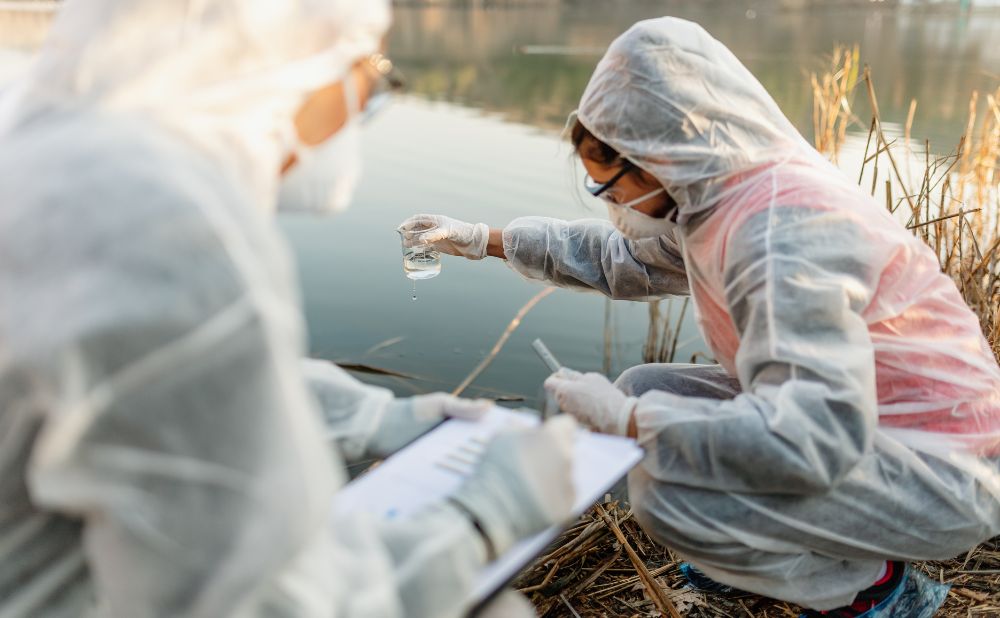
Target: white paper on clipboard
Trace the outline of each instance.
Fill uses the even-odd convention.
[[[471,442],[483,442],[502,429],[509,427],[537,425],[539,421],[535,416],[495,407],[478,422],[449,420],[388,459],[375,469],[350,483],[337,493],[333,506],[340,514],[362,512],[389,519],[406,517],[454,492],[464,480],[462,476],[440,465],[442,458]],[[576,491],[575,515],[581,514],[597,501],[642,458],[642,451],[632,439],[593,433],[581,430],[576,440],[573,467],[573,478]],[[557,525],[515,545],[501,557],[484,567],[473,589],[470,601],[474,604],[484,600],[509,581],[556,538],[561,530]]]

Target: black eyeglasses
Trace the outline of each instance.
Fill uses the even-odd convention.
[[[611,179],[604,183],[597,183],[588,173],[584,179],[585,189],[595,197],[600,197],[611,189],[624,176],[636,168],[629,160],[623,159],[622,169],[617,172]],[[604,199],[609,199],[607,195]]]
[[[367,62],[379,76],[379,82],[383,90],[396,91],[402,91],[405,87],[405,80],[401,72],[388,57],[380,53],[376,53],[368,57]]]
[[[402,74],[388,57],[379,52],[368,57],[367,64],[377,76],[364,109],[362,121],[367,122],[385,107],[391,96],[404,90],[406,84]]]

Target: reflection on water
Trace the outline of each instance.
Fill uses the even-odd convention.
[[[365,155],[366,173],[353,208],[336,218],[282,217],[281,222],[299,257],[313,354],[416,376],[417,380],[385,375],[363,375],[402,394],[455,387],[485,355],[523,304],[541,289],[491,258],[477,263],[444,255],[441,276],[420,283],[419,301],[412,302],[410,281],[405,278],[395,226],[416,212],[441,213],[500,226],[519,216],[541,215],[565,218],[604,217],[604,209],[579,195],[580,173],[557,137],[568,112],[573,110],[601,52],[615,36],[639,19],[669,14],[696,20],[727,45],[757,75],[800,130],[811,133],[812,97],[807,74],[820,68],[835,43],[861,44],[862,59],[872,64],[884,120],[903,122],[912,97],[919,100],[913,133],[918,144],[928,137],[944,153],[952,148],[963,131],[971,90],[992,91],[1000,80],[1000,14],[995,12],[921,11],[877,7],[783,10],[777,2],[712,1],[600,2],[580,1],[545,7],[477,9],[397,8],[389,52],[410,78],[414,96],[395,103],[366,130]],[[529,345],[540,336],[565,365],[585,370],[609,369],[612,375],[640,361],[648,317],[645,303],[615,302],[608,321],[602,296],[558,291],[539,302],[469,393],[521,394],[535,405],[546,370]],[[46,24],[36,16],[13,21],[0,13],[1,48],[32,49]],[[686,361],[704,349],[689,319],[678,340],[677,358]],[[863,130],[849,140],[842,164],[855,177],[864,144]],[[15,55],[0,48],[0,76],[10,74]],[[860,95],[855,109],[863,119],[868,113]]]
[[[953,144],[962,131],[971,90],[994,90],[1000,75],[1000,12],[963,12],[954,8],[931,11],[908,10],[881,6],[819,6],[803,10],[787,10],[780,2],[728,0],[724,2],[657,1],[561,3],[547,7],[466,10],[450,8],[397,8],[390,46],[391,55],[408,73],[416,91],[422,95],[503,113],[506,118],[541,126],[560,127],[576,103],[601,53],[614,38],[639,19],[669,15],[695,20],[730,48],[765,85],[797,127],[811,128],[812,100],[807,73],[823,66],[822,59],[837,43],[861,45],[862,59],[873,67],[884,119],[904,121],[911,97],[919,99],[914,136]]]

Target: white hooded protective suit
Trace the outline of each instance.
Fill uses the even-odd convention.
[[[304,340],[295,276],[288,252],[269,219],[281,163],[293,148],[291,117],[309,91],[342,78],[353,62],[377,50],[390,21],[386,0],[67,0],[28,79],[9,91],[0,128],[0,283],[0,616],[247,616],[457,616],[486,550],[473,527],[456,510],[438,506],[411,521],[384,525],[361,519],[330,523],[330,498],[344,479],[339,454],[321,439],[324,435],[358,455],[372,430],[366,416],[339,409],[325,430],[301,369]],[[341,404],[362,408],[392,398],[388,392],[363,388],[330,367],[322,381],[343,385]]]
[[[702,334],[721,367],[641,366],[623,374],[618,385],[639,399],[635,413],[639,436],[648,456],[630,476],[630,496],[640,522],[653,537],[681,551],[713,578],[736,587],[824,609],[844,605],[873,581],[884,559],[949,558],[1000,532],[1000,371],[974,316],[951,280],[941,273],[933,252],[805,142],[754,76],[722,45],[694,23],[664,17],[638,23],[613,43],[595,71],[579,105],[579,120],[592,134],[657,179],[679,204],[677,236],[629,242],[606,221],[565,222],[536,217],[517,219],[503,231],[504,247],[510,266],[525,276],[629,300],[690,292]]]

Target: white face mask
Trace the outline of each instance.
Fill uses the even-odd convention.
[[[317,145],[311,146],[301,143],[294,127],[296,163],[281,180],[277,202],[279,211],[330,214],[343,211],[349,206],[362,174],[361,141],[361,122],[354,82],[349,72],[343,82],[344,95],[348,105],[348,116],[346,122],[334,135]]]
[[[633,208],[635,206],[666,191],[662,187],[623,204],[618,204],[608,201],[607,206],[611,222],[622,234],[626,239],[637,240],[671,234],[675,229],[677,224],[671,219],[670,212],[666,217],[660,218],[652,217]]]

